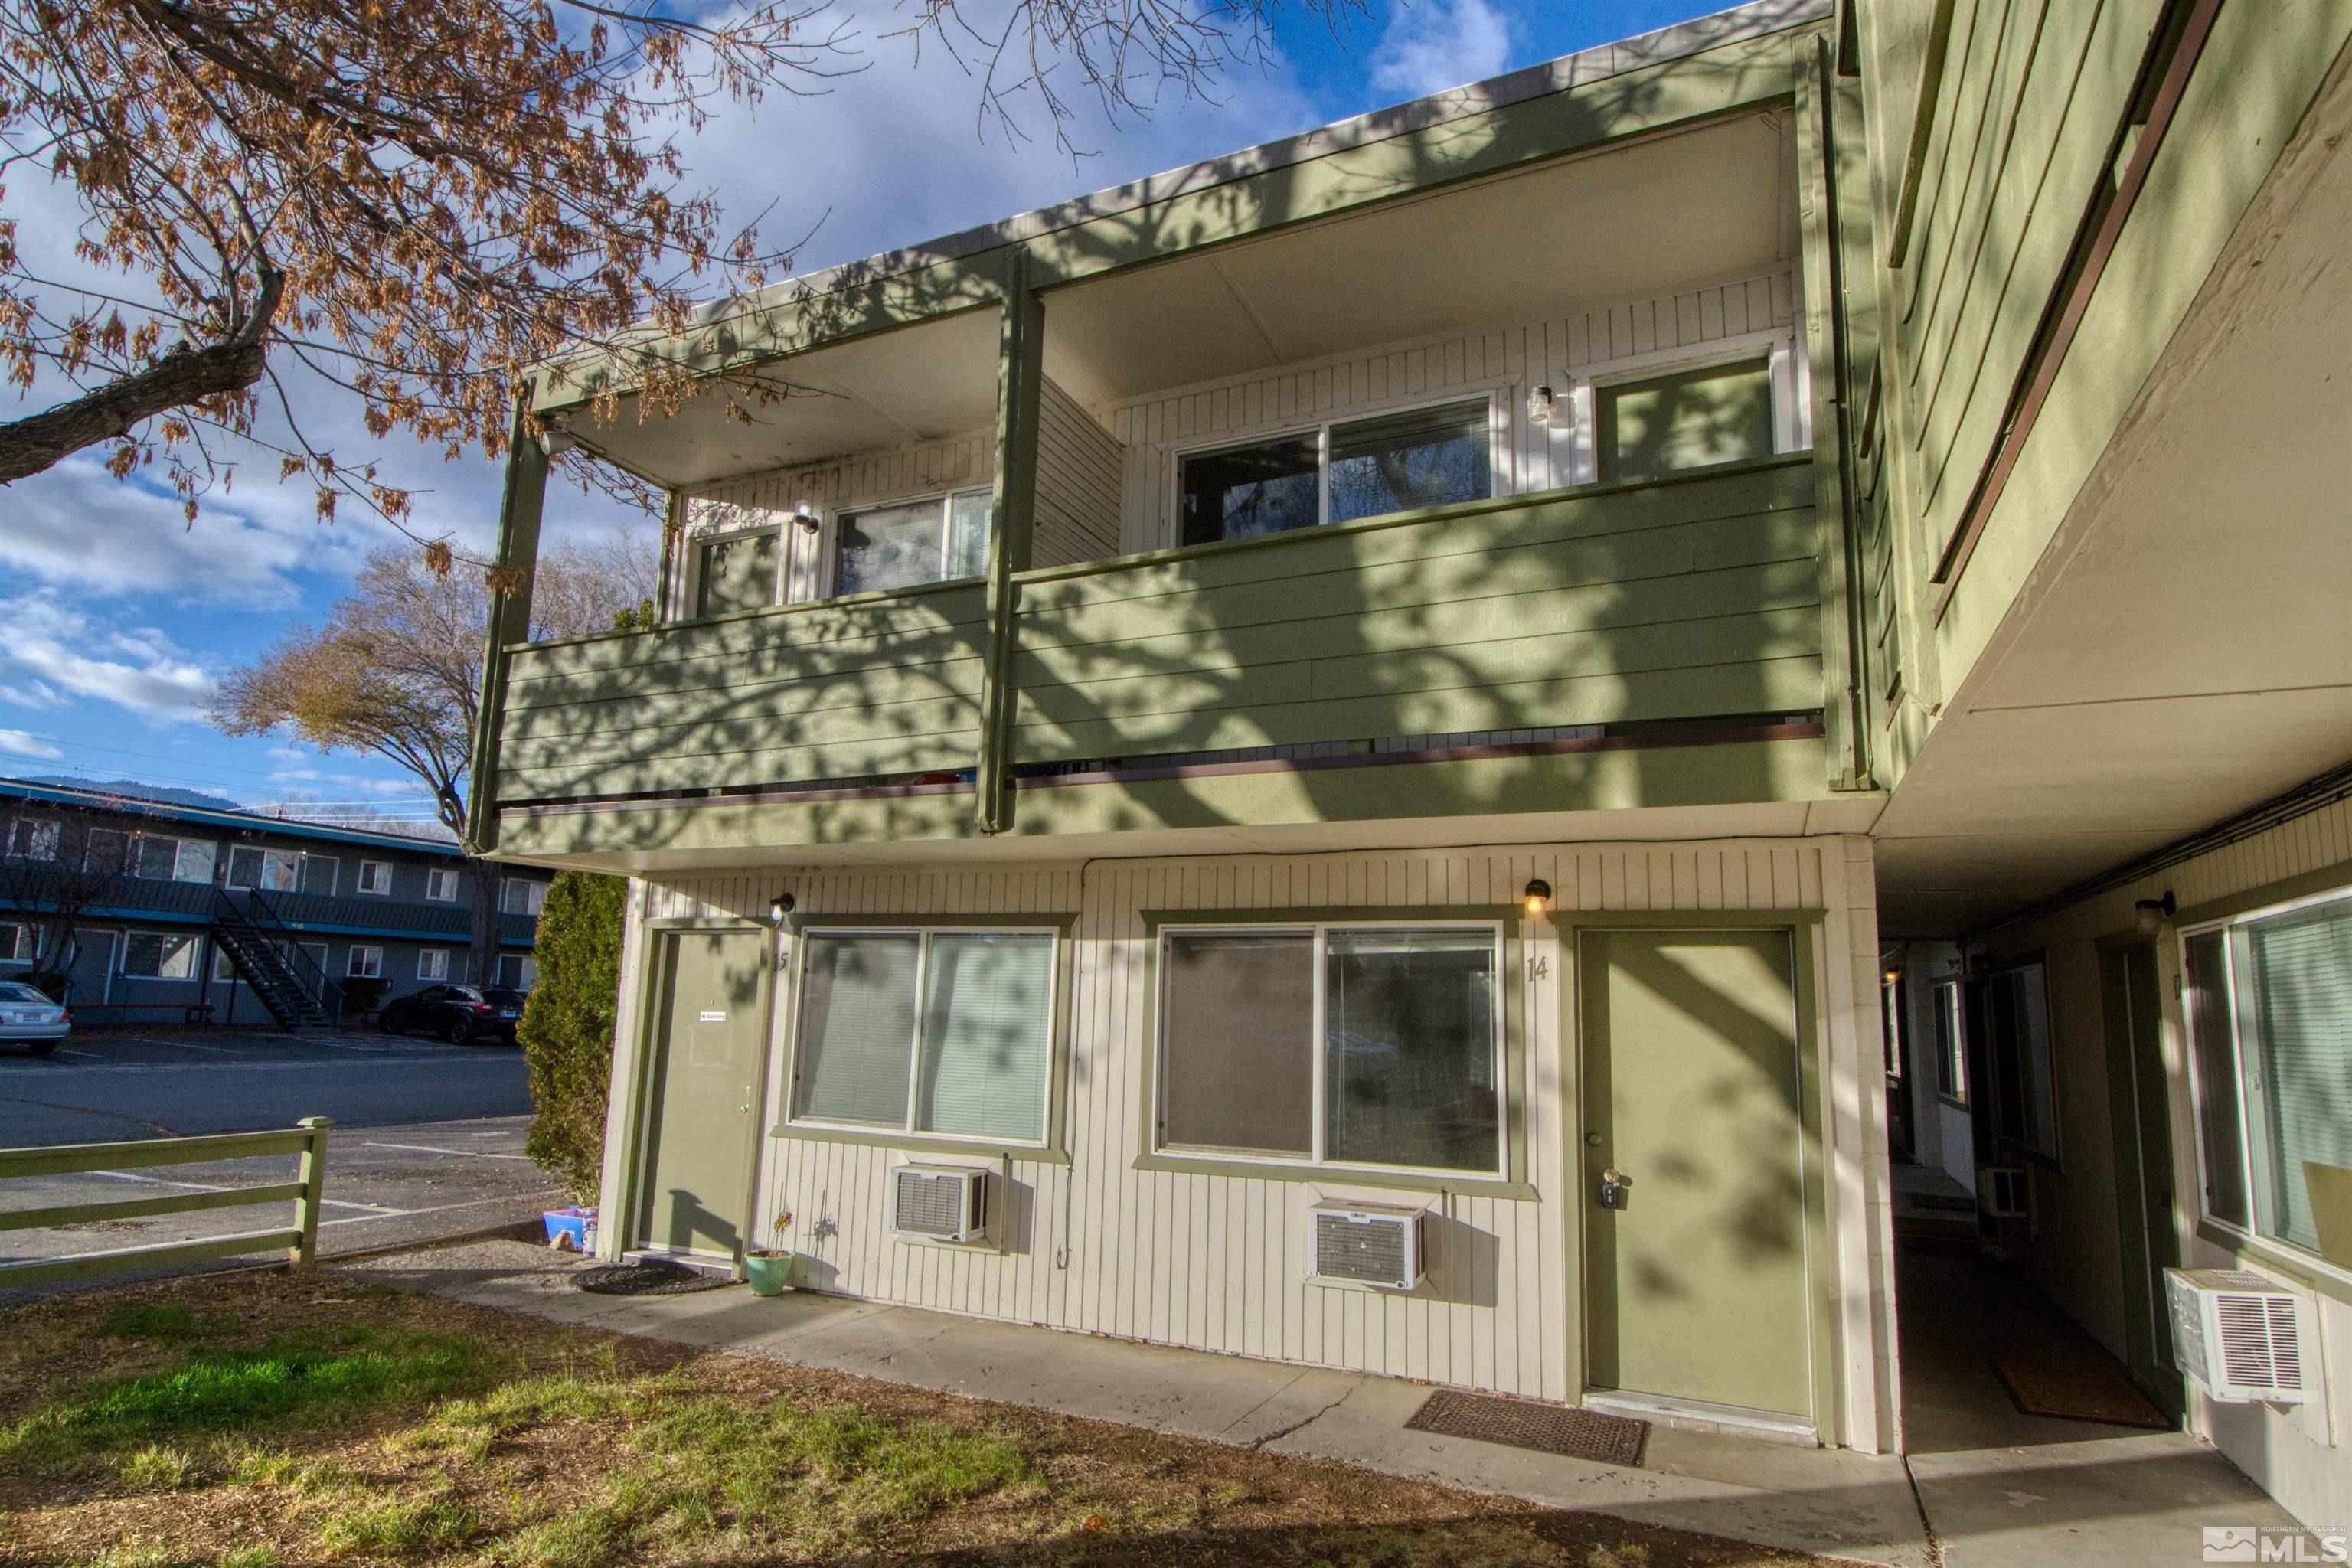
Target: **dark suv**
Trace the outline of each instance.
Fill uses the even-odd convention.
[[[426,1030],[456,1045],[468,1044],[479,1037],[495,1037],[506,1044],[514,1045],[525,997],[522,993],[501,987],[480,988],[458,984],[434,985],[383,1005],[379,1017],[382,1029],[400,1035]]]

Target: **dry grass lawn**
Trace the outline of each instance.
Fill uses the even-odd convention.
[[[0,1310],[0,1563],[242,1568],[331,1563],[507,1564],[543,1568],[670,1563],[1204,1564],[1361,1568],[1713,1568],[1808,1562],[1759,1549],[1396,1480],[1337,1464],[1286,1458],[733,1356],[632,1341],[319,1275],[251,1272],[120,1289]]]

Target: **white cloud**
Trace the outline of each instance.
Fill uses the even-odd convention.
[[[62,760],[66,754],[59,747],[24,731],[14,729],[0,729],[0,751],[15,755],[45,760]]]
[[[214,677],[150,628],[122,633],[61,602],[55,592],[44,591],[0,602],[0,620],[10,631],[0,649],[0,682],[32,681],[53,691],[102,700],[152,718],[195,719],[215,686]],[[127,658],[99,658],[99,652],[123,654]]]
[[[22,685],[0,682],[0,700],[14,706],[40,710],[53,710],[66,705],[70,700],[44,682],[34,680]]]
[[[1498,75],[1510,64],[1514,34],[1513,20],[1487,0],[1396,0],[1389,23],[1370,60],[1370,78],[1376,87],[1406,98],[1416,98]]]

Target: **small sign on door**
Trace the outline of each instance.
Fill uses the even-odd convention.
[[[724,1011],[703,1010],[698,1013],[698,1023],[725,1023],[729,1015]]]

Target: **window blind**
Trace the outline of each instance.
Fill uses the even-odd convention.
[[[1055,938],[1051,933],[936,932],[931,936],[924,976],[924,1011],[916,1108],[916,1131],[1031,1142],[1042,1141],[1051,1028],[1052,963]]]
[[[2258,1057],[2249,1086],[2261,1106],[2261,1220],[2263,1232],[2317,1252],[2321,1243],[2305,1178],[2305,1164],[2352,1170],[2352,900],[2255,921],[2243,929],[2250,974],[2241,981]]]
[[[888,1127],[906,1125],[908,1075],[914,1043],[919,935],[806,935],[807,953],[804,964],[794,1106],[796,1116]]]

